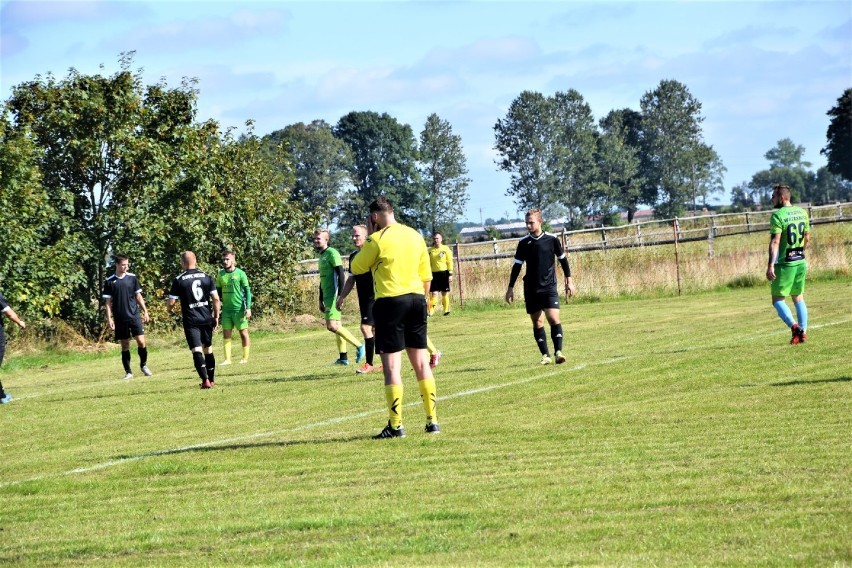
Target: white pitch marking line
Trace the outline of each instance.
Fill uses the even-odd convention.
[[[226,444],[267,437],[277,436],[288,433],[302,431],[368,417],[386,412],[386,409],[381,409],[332,418],[283,430],[268,432],[260,432],[243,436],[164,450],[155,451],[101,463],[91,466],[66,471],[56,475],[64,476],[92,472],[135,461],[158,456],[181,453],[193,450],[218,446]],[[564,370],[550,372],[507,383],[485,386],[438,397],[438,401],[462,397],[525,384],[556,375]],[[7,482],[0,482],[0,487],[12,486],[27,482],[40,480],[52,474],[48,474],[23,480]],[[606,365],[637,357],[628,355],[594,362],[593,365]],[[809,326],[810,329],[843,324],[852,320],[845,320],[838,322],[833,322]],[[579,364],[564,371],[581,371],[587,368],[589,364]],[[680,351],[691,351],[707,347],[693,346]],[[406,407],[419,405],[419,402],[413,402],[403,405]]]

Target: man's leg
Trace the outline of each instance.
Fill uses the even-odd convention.
[[[149,376],[153,373],[147,367],[147,360],[148,354],[146,340],[144,333],[134,337],[137,344],[137,352],[139,359],[140,368],[144,375]]]
[[[249,358],[251,345],[248,327],[245,327],[239,330],[241,339],[243,355],[241,361],[242,362],[247,362]]]
[[[215,382],[215,368],[216,364],[215,360],[215,356],[213,352],[212,345],[207,345],[203,347],[204,357],[204,361],[207,373],[207,377],[211,386],[213,386]]]
[[[121,351],[121,358],[124,370],[125,370],[125,378],[132,378],[132,373],[130,365],[131,357],[130,350],[129,352],[130,338],[126,339],[120,339]]]
[[[402,412],[403,386],[401,378],[401,352],[395,352],[391,353],[382,353],[381,356],[383,367],[386,401],[388,406],[389,424],[392,429],[399,429],[402,425]]]
[[[778,315],[787,326],[791,328],[795,323],[792,313],[783,296],[772,296],[772,303]]]
[[[544,312],[550,326],[550,333],[554,348],[555,360],[557,364],[565,363],[565,358],[562,353],[563,343],[563,329],[560,320],[560,314],[559,309],[546,309]]]
[[[220,321],[223,331],[223,340],[224,360],[221,365],[230,365],[232,361],[232,345],[233,341],[232,337],[233,331],[233,323],[231,320],[230,315],[223,313],[220,317]]]
[[[364,338],[365,351],[366,363],[371,366],[373,365],[375,352],[375,338],[373,332],[373,328],[372,324],[361,324],[360,328],[362,335]]]
[[[448,315],[450,312],[450,296],[448,292],[441,292],[442,300],[442,306],[444,311],[444,315]]]
[[[543,311],[538,311],[529,315],[533,325],[533,332],[536,343],[542,355],[542,361],[544,364],[544,357],[549,358],[549,352],[544,325]]]
[[[407,354],[416,375],[427,422],[426,429],[427,433],[435,433],[439,432],[436,408],[436,386],[429,362],[429,358],[427,350],[414,348],[406,348]]]

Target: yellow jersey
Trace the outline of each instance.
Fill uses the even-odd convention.
[[[355,275],[372,272],[376,299],[387,297],[394,297],[413,293],[424,294],[424,282],[432,280],[429,258],[424,240],[418,232],[411,228],[396,222],[369,236],[361,250],[354,258],[349,270]]]
[[[429,247],[428,250],[430,260],[430,264],[432,272],[448,271],[451,275],[453,271],[453,257],[451,249],[446,245],[442,245],[439,247]]]

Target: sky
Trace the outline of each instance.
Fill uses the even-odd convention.
[[[639,109],[641,97],[665,80],[678,80],[702,105],[704,141],[715,148],[726,167],[726,194],[715,201],[727,204],[729,190],[768,166],[764,154],[785,137],[804,147],[814,170],[827,164],[819,150],[826,145],[827,113],[852,83],[852,0],[690,1],[371,1],[236,2],[222,1],[0,1],[0,6],[0,97],[8,99],[14,86],[51,72],[60,79],[72,68],[84,74],[114,74],[121,52],[135,51],[132,70],[140,69],[147,85],[162,80],[176,88],[184,78],[198,78],[198,121],[211,119],[242,132],[248,119],[261,136],[294,123],[321,119],[333,125],[351,110],[385,113],[410,126],[417,137],[432,112],[448,122],[462,141],[471,181],[465,219],[473,222],[517,216],[517,207],[507,194],[510,174],[496,170],[493,127],[523,90],[536,91],[548,96],[574,88],[583,96],[598,121],[612,109]]]

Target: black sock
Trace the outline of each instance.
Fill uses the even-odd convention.
[[[372,365],[373,363],[375,351],[375,337],[372,337],[365,339],[366,359],[366,363]]]
[[[546,333],[544,327],[538,328],[534,327],[534,336],[538,347],[542,355],[548,354],[548,347],[546,339]]]
[[[215,364],[215,357],[213,353],[205,354],[204,358],[207,371],[208,379],[212,382],[214,382]]]
[[[199,376],[203,381],[208,380],[208,376],[203,353],[197,351],[193,351],[192,354],[195,368]]]
[[[140,359],[140,368],[146,366],[147,362],[147,347],[138,347],[137,352]]]
[[[339,354],[339,359],[342,360],[348,360],[348,356],[347,352],[343,352]]]
[[[2,383],[1,381],[0,383],[0,398],[6,397],[5,396],[6,394],[3,388]]]
[[[131,373],[130,365],[131,355],[129,350],[122,350],[121,355],[122,362],[124,369],[126,373]]]
[[[555,351],[561,351],[563,342],[563,330],[561,324],[556,324],[550,327],[551,334],[551,338],[553,342]]]

